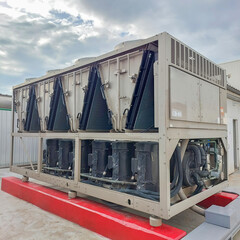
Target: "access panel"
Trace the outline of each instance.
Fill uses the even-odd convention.
[[[173,67],[170,67],[170,118],[176,120],[180,120],[191,121],[200,122],[200,106],[199,101],[200,97],[199,86],[199,79]]]
[[[208,82],[184,72],[176,68],[170,66],[170,118],[174,120],[180,120],[196,122],[202,122],[209,123],[220,124],[220,105],[219,103],[220,99],[219,92],[219,88],[212,84]]]

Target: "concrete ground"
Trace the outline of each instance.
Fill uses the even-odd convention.
[[[29,203],[12,196],[4,192],[0,191],[0,240],[56,240],[54,239],[63,240],[74,240],[78,239],[101,240],[107,239],[107,238],[83,228],[76,224],[59,217],[43,210]],[[14,174],[9,172],[9,169],[0,169],[0,182],[2,177],[13,176],[20,177],[20,175]]]
[[[102,239],[107,239],[78,225],[52,214],[45,211],[31,204],[10,195],[4,192],[0,191],[0,240],[40,240],[51,240],[56,239],[60,240],[85,239],[93,240]],[[201,216],[190,210],[186,210],[172,218],[170,221],[164,221],[168,224],[189,232],[204,222],[204,217]],[[240,186],[240,172],[236,172],[230,176],[230,186]],[[21,177],[19,175],[9,172],[9,169],[0,169],[0,182],[2,177],[11,176]],[[32,180],[30,180],[36,182],[38,181]]]

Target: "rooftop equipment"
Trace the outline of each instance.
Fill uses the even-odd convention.
[[[14,87],[13,96],[16,113],[13,120],[13,138],[35,137],[39,139],[38,164],[33,166],[15,166],[14,161],[14,143],[12,150],[11,170],[27,177],[31,177],[110,202],[140,211],[159,218],[168,219],[221,190],[226,186],[228,177],[227,172],[226,84],[225,73],[219,66],[167,33],[162,33],[150,38],[121,44],[113,51],[95,58],[89,58],[65,69],[49,72],[44,76]]]

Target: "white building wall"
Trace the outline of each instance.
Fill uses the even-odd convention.
[[[229,99],[227,99],[227,106],[228,124],[228,170],[229,174],[233,173],[235,171],[234,166],[234,145],[233,140],[234,136],[233,129],[233,120],[237,120],[237,133],[238,143],[237,147],[238,151],[237,150],[238,160],[240,159],[239,153],[240,143],[239,139],[240,133],[240,103]]]
[[[237,150],[238,161],[240,159],[239,154],[239,147],[240,139],[239,141],[240,131],[240,104],[239,102],[228,99],[227,102],[227,106],[228,126],[228,162],[229,170],[228,168],[229,173],[233,173],[235,169],[234,168],[234,145],[233,140],[234,136],[233,131],[233,119],[237,120],[237,136],[238,146],[236,146]],[[235,60],[237,61],[233,61],[225,63],[220,64],[218,65],[226,70],[228,84],[238,90],[240,90],[240,60]]]
[[[226,69],[226,73],[228,77],[227,78],[228,84],[229,84],[233,87],[239,90],[240,90],[240,80],[239,82],[240,76],[240,60],[238,60],[234,61],[225,63],[219,64],[219,66],[225,69]]]

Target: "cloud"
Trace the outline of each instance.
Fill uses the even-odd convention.
[[[120,1],[114,0],[71,0],[67,1],[61,0],[24,0],[20,1],[10,0],[0,0],[0,93],[9,93],[11,86],[23,82],[25,78],[41,76],[48,70],[62,68],[71,65],[74,59],[90,56],[97,56],[113,49],[115,45],[123,41],[149,37],[158,33],[166,31],[218,63],[233,60],[240,58],[240,18],[239,14],[240,2],[236,0],[230,2],[222,0],[207,0],[197,1],[183,0],[179,1],[133,0],[129,1],[125,0]]]

